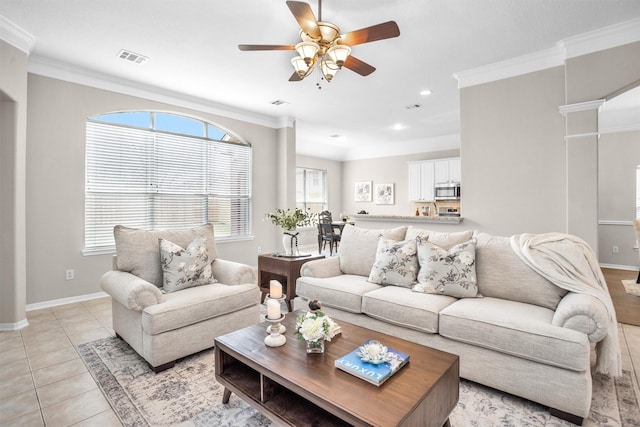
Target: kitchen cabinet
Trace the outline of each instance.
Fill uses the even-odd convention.
[[[461,171],[460,158],[453,158],[449,159],[442,159],[434,161],[434,178],[435,184],[452,183],[460,183],[461,179]]]
[[[425,161],[423,162],[413,162],[409,163],[409,195],[410,201],[419,202],[434,201],[434,161]]]

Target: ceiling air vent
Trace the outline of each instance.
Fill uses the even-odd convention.
[[[121,50],[118,54],[117,56],[121,59],[137,64],[141,64],[148,60],[148,58],[142,55],[125,50]]]
[[[269,101],[269,103],[276,106],[287,105],[289,104],[289,102],[282,100],[271,100],[273,101]]]
[[[422,104],[419,104],[415,103],[417,104],[412,104],[405,107],[405,108],[409,110],[414,109],[421,108],[422,106]]]

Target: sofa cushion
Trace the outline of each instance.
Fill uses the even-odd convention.
[[[346,225],[343,230],[338,251],[340,262],[340,268],[343,273],[363,276],[368,277],[375,261],[378,239],[380,235],[393,240],[403,240],[405,236],[406,228],[405,226],[389,229],[365,229],[350,225]]]
[[[405,240],[412,240],[417,238],[418,236],[427,238],[431,242],[447,250],[456,245],[468,241],[473,237],[473,233],[471,230],[459,232],[440,232],[418,228],[412,226],[407,229]]]
[[[583,371],[589,369],[590,365],[589,357],[590,353],[589,342],[585,334],[569,329],[552,325],[553,311],[540,306],[486,297],[481,299],[460,299],[440,312],[439,333],[446,338],[482,347],[533,361],[576,371]]]
[[[361,313],[362,301],[362,296],[366,293],[380,288],[382,286],[368,282],[366,276],[345,274],[340,276],[324,278],[304,277],[298,278],[296,284],[296,295],[304,298],[308,300],[319,300],[323,306],[331,307],[354,313]]]
[[[261,296],[260,290],[255,284],[229,285],[216,283],[207,285],[189,288],[176,292],[165,294],[166,299],[163,303],[146,307],[142,313],[142,327],[147,334],[154,335],[173,330],[230,313],[259,304]]]
[[[118,270],[129,272],[157,286],[162,288],[162,271],[160,260],[159,238],[164,238],[182,247],[186,247],[198,236],[206,237],[207,250],[210,261],[214,261],[217,255],[213,227],[210,223],[201,226],[182,230],[143,230],[130,228],[119,225],[114,226],[114,235],[116,246],[117,266]]]
[[[456,299],[448,296],[427,294],[417,294],[408,289],[395,286],[389,286],[366,293],[363,297],[362,312],[370,316],[389,323],[428,333],[438,333],[439,312],[443,309],[456,301]]]
[[[475,235],[477,241],[476,248],[476,269],[479,291],[482,295],[492,297],[533,304],[555,310],[562,297],[566,295],[567,291],[555,285],[524,264],[518,256],[511,248],[509,237],[502,237],[480,232]]]
[[[182,247],[166,239],[160,238],[160,255],[163,274],[163,290],[167,292],[172,292],[194,286],[202,285],[215,282],[212,272],[211,263],[208,256],[205,238],[200,236],[195,239],[185,248]]]
[[[418,275],[418,283],[411,288],[417,292],[445,295],[460,298],[479,296],[475,268],[475,240],[472,239],[466,242],[458,244],[447,250],[429,241],[424,237],[419,236],[416,238],[420,268]]]
[[[395,285],[410,288],[416,281],[418,269],[418,263],[415,240],[409,240],[397,241],[380,236],[378,242],[377,251],[375,261],[368,278],[370,282],[382,285]]]

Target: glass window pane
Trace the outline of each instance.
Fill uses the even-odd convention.
[[[211,139],[220,140],[218,141],[226,140],[224,139],[226,132],[214,126],[209,124],[207,127],[207,137]]]
[[[151,126],[151,112],[120,112],[109,114],[99,115],[91,117],[92,120],[109,123],[125,125],[129,126],[149,129]]]
[[[204,122],[187,117],[163,113],[155,113],[154,127],[156,130],[167,131],[180,134],[204,137]]]

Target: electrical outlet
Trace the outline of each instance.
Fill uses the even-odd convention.
[[[69,269],[65,271],[66,280],[73,280],[74,278],[74,271],[73,269]]]
[[[257,249],[257,253],[260,254],[262,253],[261,248],[261,246],[258,246]]]
[[[620,249],[619,251],[619,247],[614,245],[612,249],[613,253],[617,253],[615,254],[619,253]]]

